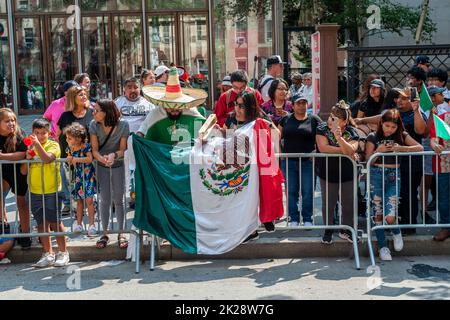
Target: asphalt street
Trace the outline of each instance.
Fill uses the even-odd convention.
[[[97,299],[116,299],[125,300],[132,299],[193,300],[293,300],[348,299],[369,300],[382,299],[450,299],[450,260],[446,257],[431,256],[429,257],[396,257],[393,262],[384,263],[373,273],[366,269],[369,262],[366,258],[362,260],[362,269],[358,271],[354,267],[353,261],[348,259],[328,259],[230,260],[197,261],[181,262],[174,261],[159,263],[154,272],[148,271],[148,265],[144,266],[140,274],[134,274],[134,263],[117,261],[84,263],[72,263],[67,268],[36,270],[27,265],[10,265],[0,266],[0,299],[31,300],[37,299],[64,300]]]

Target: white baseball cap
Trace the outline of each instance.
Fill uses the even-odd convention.
[[[155,70],[155,77],[157,78],[163,74],[170,71],[170,70],[167,66],[163,65],[158,66]]]

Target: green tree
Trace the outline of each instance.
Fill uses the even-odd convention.
[[[352,40],[355,44],[360,45],[367,36],[376,34],[393,33],[403,36],[405,31],[414,35],[418,25],[421,10],[421,6],[415,7],[397,3],[391,0],[283,0],[284,10],[284,26],[313,26],[317,23],[337,23],[342,26],[340,41]],[[271,11],[272,1],[268,0],[223,0],[217,6],[218,10],[217,17],[232,19],[239,22],[251,13],[262,16]],[[366,26],[367,19],[372,15],[366,11],[369,5],[377,5],[381,11],[381,28],[368,30]],[[431,41],[433,33],[437,30],[435,24],[429,17],[429,8],[425,19],[422,36],[422,41]]]

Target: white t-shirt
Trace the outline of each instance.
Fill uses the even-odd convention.
[[[126,96],[122,96],[117,98],[115,102],[118,108],[122,115],[122,119],[128,122],[130,130],[130,132],[137,132],[137,131],[149,112],[156,107],[142,96],[141,96],[135,101],[130,101]]]
[[[304,85],[300,88],[299,92],[301,95],[305,97],[308,101],[308,105],[312,105],[313,101],[313,86],[306,87],[308,86]]]
[[[261,80],[259,83],[259,86],[263,84],[265,85],[259,90],[261,94],[264,101],[265,102],[269,100],[270,100],[270,98],[268,94],[268,91],[274,79],[274,77],[270,75],[266,74]],[[267,79],[272,79],[268,81],[267,80]]]
[[[122,119],[129,123],[129,127],[130,133],[136,133],[150,111],[156,108],[155,106],[143,97],[141,96],[135,101],[131,101],[125,96],[121,96],[116,99],[115,102],[118,108],[122,115]],[[128,139],[128,149],[126,150],[124,159],[125,161],[125,166],[129,168],[131,171],[135,171],[135,161],[133,148],[131,135]],[[130,183],[130,172],[126,169],[126,185],[128,186]]]

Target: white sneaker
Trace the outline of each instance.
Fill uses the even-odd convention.
[[[90,237],[94,237],[96,236],[98,232],[95,226],[96,225],[90,225],[88,229],[88,236]]]
[[[390,248],[384,247],[379,250],[379,256],[382,261],[392,261],[392,257],[389,249]]]
[[[55,261],[55,256],[53,253],[49,253],[47,252],[43,254],[38,262],[32,265],[33,267],[38,268],[46,268],[54,265]]]
[[[400,251],[403,249],[404,245],[401,232],[398,234],[392,234],[394,246],[395,251],[399,252]]]
[[[81,233],[83,230],[82,225],[78,224],[77,221],[74,221],[73,226],[73,232],[76,233]]]
[[[309,222],[305,222],[304,225],[304,227],[312,227],[313,225],[313,223],[308,221]]]
[[[62,267],[66,266],[69,263],[70,259],[69,254],[66,250],[66,252],[58,252],[56,256],[56,260],[54,264],[55,267]]]
[[[298,227],[299,225],[299,223],[294,221],[295,222],[291,222],[287,225],[290,227]]]

